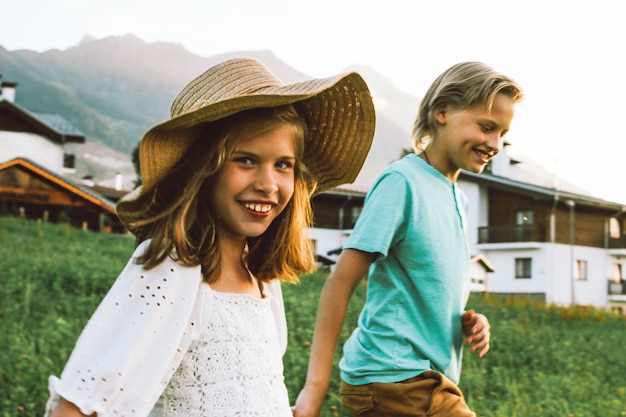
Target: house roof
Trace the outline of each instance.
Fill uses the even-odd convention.
[[[0,111],[6,111],[11,113],[18,118],[26,122],[33,127],[33,133],[41,134],[56,142],[61,143],[70,142],[81,143],[85,142],[85,134],[60,115],[31,111],[13,102],[4,99],[0,99]]]
[[[95,192],[111,200],[116,202],[131,191],[125,190],[121,190],[114,188],[97,185],[86,186]]]
[[[545,187],[513,180],[505,177],[490,174],[486,173],[482,174],[478,174],[462,170],[458,180],[465,180],[476,183],[488,185],[500,189],[509,190],[539,198],[543,198],[556,201],[565,201],[569,200],[574,201],[577,205],[596,207],[621,212],[626,212],[626,205],[608,201],[588,195],[561,190],[555,188]]]
[[[336,187],[329,190],[323,191],[320,195],[324,194],[325,195],[333,195],[349,197],[357,197],[364,198],[367,194],[367,192],[359,190],[348,188],[342,186],[340,187]]]
[[[486,271],[489,272],[495,272],[495,268],[491,262],[487,259],[485,255],[481,254],[477,254],[479,255],[476,255],[471,258],[471,262],[481,264]]]
[[[60,176],[40,165],[26,158],[13,158],[8,161],[0,163],[0,171],[15,166],[19,166],[40,176],[73,194],[113,214],[116,214],[115,202],[112,201],[98,193],[88,187],[74,183],[66,178]]]

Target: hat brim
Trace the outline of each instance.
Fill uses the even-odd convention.
[[[216,121],[242,111],[255,108],[272,107],[298,103],[311,128],[305,148],[305,163],[318,181],[318,192],[355,181],[372,144],[375,127],[375,112],[366,83],[357,73],[349,73],[342,76],[308,81],[290,85],[265,88],[251,94],[221,101],[178,116],[155,126],[146,133],[141,143],[141,169],[150,175],[143,175],[150,180],[145,186],[149,187],[163,177],[184,154],[191,144],[188,130],[200,123]],[[158,152],[159,158],[147,157]]]

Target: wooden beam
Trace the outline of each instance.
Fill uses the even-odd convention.
[[[87,207],[91,205],[85,200],[73,194],[67,192],[55,190],[26,189],[6,187],[2,187],[0,190],[0,201],[9,201],[34,204],[49,205],[71,206],[76,207]]]

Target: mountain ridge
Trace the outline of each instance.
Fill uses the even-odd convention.
[[[63,50],[53,49],[42,52],[23,50],[8,51],[0,45],[0,74],[4,80],[18,83],[15,102],[33,111],[59,114],[85,133],[88,151],[77,155],[78,175],[88,175],[102,182],[113,181],[114,174],[120,171],[119,165],[110,173],[103,173],[102,167],[90,170],[88,160],[100,152],[130,161],[131,152],[149,128],[169,118],[169,111],[172,100],[187,83],[213,65],[230,58],[251,57],[260,60],[285,83],[302,81],[311,77],[281,61],[270,50],[250,51],[237,51],[206,57],[191,53],[179,44],[164,42],[147,43],[133,34],[96,39],[87,35],[76,45]],[[344,72],[358,70],[369,85],[377,105],[377,120],[376,137],[369,156],[355,186],[366,189],[377,174],[389,163],[400,156],[402,148],[410,147],[408,131],[411,122],[403,119],[416,111],[418,100],[402,92],[369,67],[354,66]],[[124,175],[134,175],[127,165]],[[383,102],[395,105],[385,104],[386,112],[379,108]]]
[[[100,185],[113,187],[117,173],[123,174],[125,189],[132,189],[135,184],[136,173],[131,161],[131,153],[149,128],[168,119],[171,101],[187,83],[210,67],[227,59],[238,57],[249,57],[259,59],[286,84],[313,78],[283,62],[269,50],[237,51],[210,56],[202,56],[189,52],[180,44],[159,41],[149,43],[132,34],[95,39],[87,34],[78,44],[64,50],[52,49],[40,53],[24,49],[9,51],[0,44],[0,76],[4,80],[18,83],[15,102],[32,111],[59,114],[86,134],[86,143],[76,147],[77,173],[69,176],[76,181],[88,176]],[[420,100],[395,86],[391,81],[370,67],[353,64],[341,72],[358,71],[370,88],[376,109],[376,129],[374,141],[360,174],[351,187],[366,192],[376,177],[388,164],[401,157],[403,150],[411,147],[410,133]],[[530,161],[526,171],[516,170],[519,174],[517,180],[544,186],[547,178],[555,177],[544,168]],[[590,193],[558,178],[559,187],[584,194]]]

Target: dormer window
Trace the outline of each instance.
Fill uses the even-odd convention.
[[[76,173],[76,159],[75,154],[65,153],[64,152],[63,159],[63,172],[67,174],[71,174]]]

